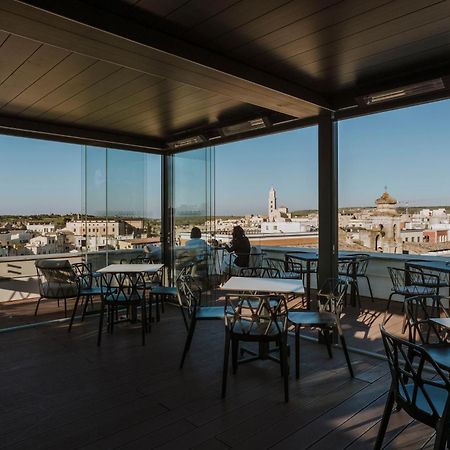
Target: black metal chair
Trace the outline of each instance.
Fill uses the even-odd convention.
[[[357,259],[352,257],[342,257],[338,259],[338,278],[342,281],[346,283],[347,287],[354,291],[356,295],[356,301],[358,302],[358,306],[361,310],[361,302],[358,281],[357,276],[359,264]],[[346,306],[346,296],[344,296],[344,302]]]
[[[187,355],[190,349],[196,326],[198,321],[224,320],[224,310],[223,306],[202,306],[200,301],[202,292],[196,286],[194,281],[191,275],[187,270],[180,274],[178,280],[177,295],[183,318],[188,330],[187,338],[186,339],[180,364],[180,369],[182,369]]]
[[[356,270],[356,275],[357,281],[361,278],[365,279],[367,283],[372,303],[374,302],[374,298],[372,289],[369,277],[367,275],[367,270],[370,259],[370,255],[364,254],[353,254],[352,257],[357,263]]]
[[[405,299],[405,311],[407,319],[407,325],[409,332],[409,340],[424,347],[433,358],[437,362],[442,366],[450,369],[450,342],[448,332],[446,329],[431,321],[432,318],[448,318],[449,316],[441,301],[441,296],[436,295],[434,296],[422,296],[410,297]]]
[[[244,277],[270,278],[280,278],[280,272],[277,268],[263,267],[249,267],[245,268],[241,268],[239,272],[239,276]]]
[[[280,366],[284,381],[284,393],[285,401],[289,401],[289,372],[287,334],[287,306],[285,298],[281,296],[242,295],[238,296],[227,295],[224,310],[225,322],[225,344],[222,389],[222,399],[226,394],[230,345],[232,349],[232,364],[233,374],[237,372],[239,347],[239,342],[256,342],[268,348],[271,341],[278,346],[280,354]]]
[[[72,269],[79,279],[80,289],[80,295],[77,296],[72,313],[69,325],[68,332],[70,332],[75,318],[78,305],[80,300],[84,301],[81,320],[83,321],[86,313],[89,302],[93,308],[93,296],[100,296],[102,292],[101,288],[98,284],[98,280],[101,279],[101,274],[92,271],[92,265],[88,263],[76,263],[72,265]]]
[[[387,303],[383,323],[384,325],[387,321],[387,316],[393,295],[399,295],[405,298],[417,296],[430,296],[437,295],[437,287],[428,287],[424,285],[425,281],[425,276],[422,272],[414,270],[388,267],[389,274],[391,279],[392,285],[391,293]],[[403,334],[406,329],[406,314],[403,321],[402,332]],[[437,277],[433,275],[428,275],[429,277],[433,277],[437,279]],[[402,311],[404,311],[404,302],[403,304]]]
[[[296,257],[295,254],[286,254],[285,256],[286,266],[290,272],[298,272],[301,276],[303,283],[306,284],[306,278],[308,275],[315,274],[316,276],[316,280],[317,282],[319,262],[317,261],[306,261]]]
[[[302,274],[301,270],[294,270],[292,271],[289,269],[294,268],[292,263],[289,262],[284,259],[278,258],[264,258],[263,262],[267,268],[278,270],[280,278],[289,279],[302,279]]]
[[[107,310],[107,329],[112,335],[113,333],[119,308],[124,308],[128,311],[128,316],[133,318],[137,313],[138,308],[140,308],[142,329],[142,345],[145,345],[145,337],[147,330],[146,291],[144,276],[140,273],[131,273],[120,272],[109,274],[103,274],[101,282],[102,297],[97,345],[100,346],[102,334],[105,309]]]
[[[442,450],[449,446],[448,440],[450,417],[450,381],[447,374],[443,371],[428,352],[423,347],[394,336],[381,327],[381,333],[392,378],[389,392],[374,449],[379,450],[381,449],[394,403],[414,419],[435,429],[436,433],[434,449]]]
[[[418,280],[423,286],[436,289],[436,294],[439,294],[440,288],[449,287],[449,274],[420,267],[414,267],[412,270],[423,273],[422,279]],[[405,267],[408,267],[408,263],[412,263],[429,262],[429,260],[420,260],[417,259],[413,260],[409,260],[405,262]]]
[[[340,317],[342,314],[347,287],[346,282],[340,279],[328,279],[317,295],[318,311],[293,310],[289,310],[288,315],[289,322],[294,325],[295,335],[295,352],[296,378],[299,378],[300,372],[300,329],[306,327],[319,329],[324,338],[330,359],[332,356],[332,350],[331,345],[330,332],[335,331],[338,333],[351,377],[354,376],[353,370],[347,348],[345,339],[340,322]]]

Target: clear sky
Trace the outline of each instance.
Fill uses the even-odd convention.
[[[108,151],[107,159],[105,149],[88,147],[86,164],[84,146],[5,136],[0,136],[0,214],[75,213],[84,211],[85,179],[88,187],[87,211],[93,214],[105,213],[106,179],[108,179],[108,209],[111,214],[120,213],[158,217],[160,209],[160,165],[158,156],[113,150]],[[371,206],[387,185],[390,193],[402,204],[417,205],[450,205],[450,100],[343,121],[339,126],[339,206]],[[291,209],[317,209],[317,127],[303,129],[216,147],[215,164],[216,189],[215,200],[217,214],[266,213],[268,191],[272,185],[277,189],[278,206],[285,205]],[[179,155],[175,164],[177,179],[175,199],[179,210],[202,208],[211,200],[207,195],[205,151],[198,151],[192,154]],[[88,176],[84,177],[86,165]]]

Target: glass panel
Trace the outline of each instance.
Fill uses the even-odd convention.
[[[177,154],[173,157],[174,184],[173,192],[175,235],[175,247],[174,251],[175,269],[177,274],[184,267],[191,263],[195,264],[195,275],[204,290],[210,285],[211,276],[213,273],[211,265],[211,240],[214,236],[214,220],[211,220],[214,213],[214,148],[205,148]]]

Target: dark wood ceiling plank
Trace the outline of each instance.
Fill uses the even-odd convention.
[[[343,54],[340,64],[333,64],[333,61],[326,60],[315,63],[312,67],[308,66],[305,70],[314,70],[317,75],[327,78],[331,75],[335,74],[342,78],[348,75],[354,76],[359,73],[363,73],[370,66],[376,66],[378,67],[386,61],[398,58],[407,57],[415,54],[413,53],[421,54],[426,51],[433,50],[438,47],[442,47],[450,41],[450,31],[448,25],[448,19],[444,19],[439,28],[433,27],[433,29],[436,33],[431,38],[429,33],[420,33],[418,29],[411,30],[411,32],[404,33],[411,37],[405,40],[403,34],[376,41],[372,45],[368,45],[369,48],[357,48],[350,52]],[[450,58],[450,53],[445,57]],[[408,42],[405,46],[404,42]]]
[[[188,0],[166,0],[162,1],[158,0],[140,0],[134,5],[144,10],[149,11],[157,15],[164,17],[186,4]]]
[[[11,35],[3,42],[0,52],[0,83],[4,82],[7,78],[31,56],[43,44],[17,36]]]
[[[431,36],[442,33],[448,26],[450,15],[450,4],[439,3],[423,10],[396,18],[392,18],[385,22],[358,31],[359,27],[352,27],[353,32],[349,35],[336,40],[324,46],[313,48],[286,60],[295,65],[301,65],[303,70],[309,71],[310,64],[317,64],[322,61],[321,69],[326,70],[329,66],[324,60],[328,59],[333,62],[333,66],[344,64],[346,57],[349,62],[352,53],[359,52],[359,57],[363,54],[369,55],[378,51],[371,49],[384,44],[386,50],[394,44],[387,42],[388,38],[401,43],[410,42],[421,37]],[[308,48],[308,42],[301,42],[303,48]]]
[[[147,94],[148,90],[153,89],[152,86],[162,83],[164,80],[157,78],[152,78],[142,73],[140,77],[124,86],[119,87],[110,95],[104,96],[89,103],[89,112],[83,114],[77,113],[76,109],[73,113],[79,117],[70,120],[81,121],[86,121],[90,122],[96,119],[100,119],[130,106],[130,104],[134,104],[141,101]]]
[[[261,61],[267,55],[277,56],[280,60],[309,49],[310,47],[305,48],[304,41],[311,43],[315,47],[338,38],[343,23],[357,20],[361,20],[387,4],[392,3],[388,0],[376,0],[356,2],[350,0],[346,0],[335,4],[315,14],[299,20],[261,38],[240,47],[233,49],[233,56],[238,57],[244,57],[253,62]],[[345,28],[346,32],[350,33],[353,28]]]
[[[40,79],[59,63],[70,55],[67,51],[56,47],[46,46],[41,46],[6,79],[0,85],[0,108],[12,101],[28,88],[32,84]]]
[[[206,89],[239,101],[295,116],[309,111],[313,115],[317,114],[321,108],[328,108],[328,103],[322,96],[295,83],[291,83],[279,78],[221,56],[193,46],[180,40],[130,22],[126,19],[106,14],[96,16],[95,9],[79,10],[75,0],[60,3],[35,1],[40,4],[45,3],[46,8],[64,8],[64,13],[78,20],[91,21],[90,27],[45,12],[21,3],[15,3],[10,0],[4,0],[1,4],[0,27],[14,33],[66,48],[79,53],[102,59],[137,70]],[[96,36],[97,40],[87,39],[87,34]],[[110,33],[121,33],[121,36]]]
[[[95,62],[95,60],[76,54],[72,53],[53,68],[53,69],[33,83],[19,95],[2,108],[2,112],[9,114],[17,114],[21,112],[25,109],[33,105],[48,94],[63,84],[69,79],[83,71]]]
[[[83,105],[93,100],[108,94],[118,87],[128,84],[141,75],[140,73],[128,70],[129,69],[119,69],[119,70],[98,81],[84,90],[53,108],[45,115],[49,119],[56,119],[64,116],[70,121],[70,113],[75,109],[83,108]],[[84,114],[88,113],[89,109],[85,108]]]
[[[37,117],[45,114],[65,101],[83,91],[98,81],[103,79],[112,73],[118,70],[117,66],[98,61],[81,72],[75,75],[63,84],[59,86],[28,108],[23,111],[29,117]]]
[[[325,10],[334,4],[342,2],[342,0],[322,0],[317,2],[303,1],[293,1],[283,5],[276,9],[256,18],[255,19],[213,39],[208,39],[208,44],[225,51],[231,51],[252,43],[259,47],[258,40],[267,37],[284,28],[300,21],[305,21],[310,17],[314,20],[314,15]],[[203,33],[200,27],[199,34]]]
[[[171,90],[162,90],[149,101],[141,102],[126,110],[126,114],[117,114],[118,120],[116,120],[112,117],[108,117],[108,123],[116,126],[123,126],[129,123],[135,122],[135,116],[140,114],[145,111],[153,111],[147,116],[151,120],[152,117],[160,115],[166,112],[172,113],[176,107],[187,108],[209,98],[215,98],[215,93],[196,91],[187,86],[180,85],[176,88]]]
[[[215,0],[211,1],[199,0],[191,0],[186,4],[178,8],[165,16],[165,18],[175,23],[181,24],[184,28],[192,30],[195,26],[201,28],[201,24],[212,17],[216,16],[234,5],[242,1],[243,0]]]
[[[167,80],[163,80],[152,85],[142,91],[128,97],[122,102],[116,103],[105,109],[89,116],[89,122],[96,126],[105,126],[114,122],[125,118],[139,112],[142,108],[146,109],[150,107],[153,108],[158,108],[161,103],[163,103],[161,99],[165,98],[169,95],[180,95],[180,92],[192,92],[187,86],[177,85]],[[82,120],[86,120],[86,116]]]

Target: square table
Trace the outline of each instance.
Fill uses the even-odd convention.
[[[257,292],[261,294],[281,294],[287,296],[290,294],[304,294],[303,280],[297,279],[268,278],[248,277],[239,277],[233,276],[219,289],[239,293],[246,292],[250,293]],[[247,349],[241,349],[247,353],[250,353],[253,357],[238,360],[240,364],[260,359],[271,359],[279,364],[279,360],[270,355],[270,350],[267,342],[259,342],[259,353],[257,354]],[[271,351],[277,351],[280,349],[276,348]]]
[[[450,330],[450,318],[430,318],[430,321],[438,325],[448,329]]]
[[[99,273],[105,274],[122,273],[156,273],[161,270],[165,266],[162,264],[112,264],[96,271]]]

